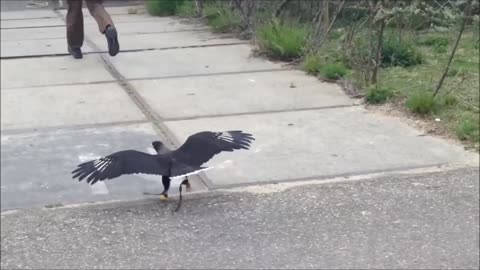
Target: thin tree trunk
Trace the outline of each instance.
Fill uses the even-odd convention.
[[[377,81],[377,77],[379,66],[380,68],[382,54],[383,40],[383,36],[385,25],[385,19],[380,20],[380,27],[378,37],[378,41],[376,51],[376,56],[375,63],[374,67],[372,71],[372,76],[371,83],[376,85]]]
[[[325,26],[326,28],[330,21],[329,14],[329,0],[323,0],[323,7],[324,11],[323,14],[324,15],[323,20],[324,23],[323,24],[324,28]]]
[[[314,18],[311,23],[313,24],[318,21],[319,21],[323,14],[322,15],[323,11],[323,7],[322,9],[321,6],[314,16]]]
[[[439,82],[438,83],[434,92],[433,97],[437,95],[441,88],[443,84],[450,67],[452,61],[455,55],[457,48],[462,36],[465,29],[466,23],[468,19],[470,7],[471,5],[471,0],[467,2],[462,20],[461,26],[454,46],[451,52],[448,62],[442,75]]]
[[[338,15],[342,9],[345,3],[345,0],[342,0],[342,1],[339,6],[332,20],[329,24],[327,29],[323,37],[323,38],[317,47],[317,49],[321,47],[326,40],[329,34],[330,33],[334,23]]]
[[[198,16],[202,17],[203,15],[203,1],[205,0],[195,0],[196,10]]]

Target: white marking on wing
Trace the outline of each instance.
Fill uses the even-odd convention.
[[[104,195],[109,194],[109,191],[106,185],[103,181],[99,181],[92,185],[88,185],[90,188],[92,193],[98,195]],[[92,160],[95,160],[95,162],[99,162],[102,157],[94,155],[93,153],[88,153],[90,154],[83,155],[79,155],[78,158],[80,162],[84,162]]]
[[[106,160],[102,161],[102,162],[101,166],[96,169],[100,172],[103,172],[111,163],[111,161],[109,160]]]
[[[202,169],[198,170],[185,174],[172,177],[169,177],[173,180],[174,179],[183,178],[187,176],[194,175],[195,175],[203,171],[206,171],[211,169],[214,167],[209,167]]]
[[[153,155],[157,154],[157,153],[153,148],[149,147],[148,149],[147,147],[147,152]]]
[[[226,132],[222,132],[218,137],[220,139],[228,142],[233,143],[234,139],[230,133]]]

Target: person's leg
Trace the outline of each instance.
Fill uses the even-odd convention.
[[[84,38],[84,30],[82,8],[82,1],[74,0],[67,0],[67,4],[68,6],[66,20],[67,35],[68,51],[73,57],[78,59],[82,57],[82,53],[80,48],[82,47]]]
[[[102,4],[103,0],[85,0],[90,13],[97,23],[100,32],[106,36],[108,45],[109,53],[111,56],[115,56],[119,51],[118,35],[112,20],[110,16]]]

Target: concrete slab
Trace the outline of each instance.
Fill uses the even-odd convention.
[[[178,20],[170,18],[165,18],[165,20],[158,21],[142,22],[114,22],[117,30],[119,34],[119,39],[123,35],[129,35],[147,33],[163,33],[167,32],[188,31],[192,31],[202,29],[207,29],[206,25],[196,24],[190,24],[184,23]],[[97,29],[97,33],[99,33],[97,25],[92,23],[85,26],[88,27]]]
[[[214,35],[209,32],[203,31],[194,31],[190,32],[183,32],[163,33],[145,34],[140,37],[136,35],[122,35],[120,42],[121,50],[130,50],[151,49],[193,46],[201,46],[223,44],[232,44],[241,43],[241,40],[230,38],[220,35]],[[105,37],[100,35],[91,35],[91,40],[100,48],[104,51],[108,50]]]
[[[61,20],[58,16],[55,18],[39,18],[33,19],[11,20],[2,20],[1,23],[1,28],[4,29],[8,28],[29,27],[36,27],[57,26],[64,26],[65,24],[62,19]]]
[[[308,76],[299,71],[278,71],[276,72],[268,72],[224,75],[203,77],[188,77],[171,79],[132,81],[133,85],[151,107],[161,116],[166,119],[177,118],[183,118],[271,111],[291,110],[329,106],[352,105],[353,100],[345,96],[340,87],[334,84],[322,83],[312,76]]]
[[[64,204],[111,200],[125,200],[143,198],[143,191],[162,192],[161,177],[138,175],[123,176],[117,179],[91,186],[83,182],[78,182],[72,179],[70,172],[81,162],[122,150],[131,149],[147,152],[154,152],[150,145],[151,141],[159,139],[152,127],[148,124],[131,125],[85,129],[63,130],[41,133],[33,133],[18,135],[2,135],[1,142],[1,210],[55,204],[59,203]],[[198,191],[203,188],[200,183],[192,181],[193,188]],[[173,182],[170,193],[175,194],[179,183]]]
[[[43,10],[31,10],[13,11],[1,12],[1,17],[2,25],[6,20],[25,19],[32,19],[51,18],[58,17],[53,10],[41,9]]]
[[[142,120],[146,120],[143,114],[135,105],[123,90],[117,83],[107,83],[105,84],[79,85],[26,88],[6,90],[2,90],[1,108],[2,118],[1,125],[2,131],[10,129],[23,129],[79,125]]]
[[[61,38],[59,39],[51,39],[29,40],[5,41],[1,40],[1,57],[38,56],[43,55],[68,54],[67,46],[67,42],[65,38]],[[84,44],[81,50],[85,53],[91,52],[95,51],[87,44]]]
[[[98,55],[85,55],[81,61],[74,59],[70,56],[58,57],[44,57],[38,58],[1,60],[1,89],[24,87],[39,86],[45,86],[63,84],[85,83],[101,81],[109,81],[114,79],[105,68]]]
[[[194,31],[208,29],[204,25],[196,24],[186,24],[170,18],[160,21],[148,22],[125,22],[127,23],[116,22],[115,24],[118,30],[120,42],[122,42],[123,37],[127,35],[133,35],[149,33],[168,33],[180,31]],[[39,28],[2,29],[1,30],[1,40],[5,41],[30,40],[66,38],[66,31],[65,27],[41,27]],[[86,23],[84,31],[86,36],[90,38],[103,37],[100,32],[96,23]]]
[[[127,11],[131,8],[138,9],[139,11],[144,10],[144,6],[143,5],[125,6],[118,6],[112,7],[103,5],[105,6],[105,8],[110,15],[125,15],[130,13]],[[84,8],[82,10],[84,16],[91,16],[88,10],[84,4]],[[67,10],[63,9],[58,11],[63,15],[65,15],[67,14]]]
[[[4,41],[33,40],[48,39],[57,39],[62,38],[66,40],[66,27],[44,27],[42,28],[33,28],[11,29],[0,29],[1,35],[1,40]],[[86,29],[84,33],[88,33]]]
[[[179,50],[151,51],[140,52],[119,54],[110,60],[123,76],[130,79],[135,78],[144,78],[170,76],[182,76],[228,72],[255,71],[261,70],[280,69],[281,65],[277,64],[257,58],[251,57],[251,47],[247,45],[232,45],[227,46],[196,48],[187,48]]]
[[[332,176],[346,174],[354,174],[422,166],[427,166],[450,162],[457,162],[470,157],[461,147],[451,145],[439,139],[428,137],[419,137],[419,132],[392,118],[367,113],[364,109],[357,107],[331,109],[231,117],[207,118],[193,120],[166,122],[167,126],[174,132],[182,142],[193,133],[206,130],[219,130],[240,129],[251,133],[257,138],[250,151],[240,151],[224,153],[215,157],[207,164],[216,168],[205,172],[215,187],[246,184],[256,182],[266,182],[313,177]]]
[[[148,14],[123,14],[119,15],[111,15],[111,17],[115,24],[119,23],[134,22],[170,22],[173,20],[172,17],[158,17],[152,16]],[[88,14],[84,14],[84,23],[87,24],[96,24],[96,22],[94,18]]]

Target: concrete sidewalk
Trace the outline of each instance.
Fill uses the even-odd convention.
[[[106,41],[85,9],[85,59],[76,60],[66,54],[64,11],[38,10],[2,12],[1,31],[1,180],[1,210],[39,206],[110,200],[126,200],[142,198],[142,190],[162,191],[158,177],[129,176],[91,186],[71,180],[70,171],[80,162],[124,149],[151,151],[150,142],[159,139],[178,147],[192,133],[205,130],[241,129],[254,134],[256,139],[251,151],[224,153],[208,162],[216,168],[193,180],[196,191],[254,184],[311,179],[428,167],[453,163],[475,163],[479,155],[465,152],[462,147],[439,139],[427,136],[396,119],[370,113],[350,99],[335,84],[323,83],[299,71],[289,70],[276,63],[251,56],[251,46],[228,35],[214,35],[203,25],[174,18],[159,18],[141,14],[128,14],[128,7],[108,7],[119,31],[121,52],[113,58],[106,54]]]

